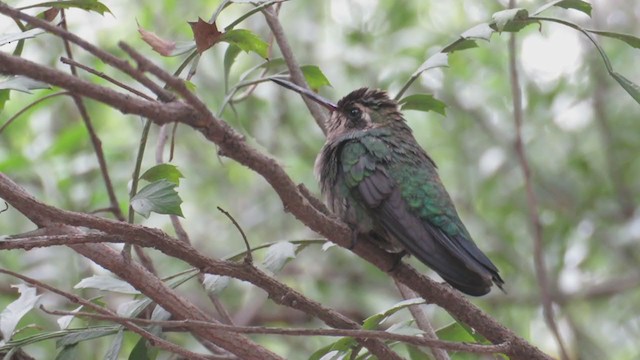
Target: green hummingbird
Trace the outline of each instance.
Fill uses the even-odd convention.
[[[457,289],[469,295],[478,296],[487,294],[494,283],[502,289],[503,281],[497,268],[476,245],[459,217],[452,201],[438,176],[436,164],[416,141],[398,106],[384,91],[366,88],[361,88],[350,93],[335,104],[306,89],[275,77],[273,81],[308,97],[328,109],[331,113],[327,126],[326,142],[316,160],[315,170],[328,207],[346,223],[355,234],[363,233],[381,241],[384,249],[396,252],[407,252],[434,270],[447,282]]]

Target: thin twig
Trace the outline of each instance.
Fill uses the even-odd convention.
[[[265,18],[274,36],[289,70],[292,82],[304,88],[308,88],[303,74],[290,46],[276,12],[271,8],[267,8],[262,10],[265,16]],[[304,96],[301,96],[315,121],[322,131],[326,134],[326,119],[327,117],[322,109],[318,104]]]
[[[426,315],[419,305],[409,306],[409,310],[416,322],[417,327],[424,332],[423,336],[428,339],[434,340],[438,340],[437,334]],[[402,296],[405,300],[416,298],[418,295],[405,285],[396,280],[395,283]],[[431,347],[431,352],[436,360],[451,360],[446,350],[435,347]]]
[[[71,92],[67,91],[63,91],[45,96],[34,101],[26,106],[20,110],[6,121],[0,128],[0,134],[14,121],[20,116],[33,107],[43,101],[54,97],[66,95],[71,95]]]
[[[365,338],[399,341],[409,344],[462,352],[491,354],[492,353],[502,353],[510,345],[506,343],[495,345],[487,345],[446,341],[429,339],[419,336],[399,334],[380,330],[359,330],[337,329],[301,329],[251,326],[234,326],[202,321],[191,320],[161,321],[136,318],[122,318],[117,316],[84,312],[75,312],[52,310],[46,312],[56,315],[71,315],[111,321],[124,320],[139,324],[160,326],[164,328],[209,328],[224,331],[247,334],[270,334],[290,336],[321,336]]]
[[[218,206],[217,209],[230,219],[236,228],[237,228],[241,235],[245,244],[247,251],[245,258],[245,263],[251,264],[253,261],[251,248],[245,233],[241,227],[237,222],[234,217],[230,215],[227,211]]]
[[[157,347],[162,349],[179,355],[186,356],[190,359],[202,359],[204,360],[209,359],[204,355],[192,352],[167,341],[138,326],[127,318],[120,317],[108,309],[97,305],[92,302],[80,297],[51,286],[34,279],[9,270],[0,268],[0,272],[20,279],[27,283],[42,289],[47,290],[63,297],[74,303],[82,305],[95,311],[127,328],[152,342]],[[75,316],[76,312],[65,312],[69,315]],[[41,306],[41,309],[46,312],[48,311]]]
[[[79,95],[73,94],[72,98],[87,129],[99,166],[100,170],[107,192],[109,200],[113,213],[118,220],[124,221],[124,216],[121,211],[110,177],[104,154],[102,147],[102,143],[95,131],[91,118],[82,98]],[[73,57],[69,40],[63,38],[63,42],[66,54],[69,59],[73,59]],[[65,13],[63,8],[60,12],[61,14],[61,27],[68,32]],[[73,76],[78,77],[77,71],[75,65],[70,65],[70,70]]]
[[[560,355],[563,360],[568,360],[569,358],[563,341],[555,320],[553,309],[553,302],[544,257],[543,231],[541,222],[538,213],[537,199],[533,189],[531,171],[525,152],[522,136],[523,113],[522,102],[522,96],[517,67],[516,35],[514,32],[509,39],[509,65],[516,137],[515,142],[515,149],[517,156],[523,175],[525,184],[529,216],[530,225],[533,232],[534,250],[534,264],[538,286],[540,290],[544,318],[556,341],[560,350]],[[510,0],[509,4],[512,9],[515,5],[515,0]]]
[[[106,80],[111,83],[147,100],[154,100],[151,97],[107,75],[103,72],[100,72],[94,69],[69,58],[61,57],[60,61],[65,64],[82,69],[90,73]]]

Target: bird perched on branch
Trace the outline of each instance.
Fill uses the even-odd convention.
[[[446,281],[457,289],[469,295],[478,296],[487,294],[494,283],[501,288],[503,282],[496,267],[476,245],[459,217],[453,204],[438,175],[435,163],[417,142],[399,109],[397,102],[389,98],[386,92],[367,88],[356,89],[335,104],[306,89],[275,77],[275,82],[302,94],[330,110],[331,116],[327,126],[327,140],[316,160],[315,169],[320,182],[322,193],[330,209],[346,222],[355,233],[371,234],[375,239],[382,239],[386,249],[406,251],[434,270]]]

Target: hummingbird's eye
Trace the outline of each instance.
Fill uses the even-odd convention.
[[[360,109],[356,107],[355,107],[348,109],[347,113],[348,117],[352,120],[357,120],[361,118],[362,113]]]

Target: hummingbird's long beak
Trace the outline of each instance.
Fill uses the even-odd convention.
[[[269,79],[281,86],[285,87],[307,97],[332,112],[337,110],[337,105],[330,101],[322,97],[308,89],[299,86],[289,81],[279,78],[273,77]]]

